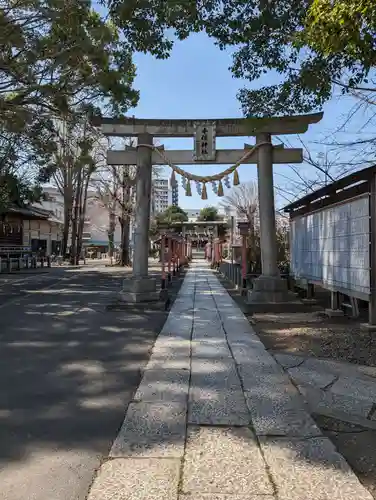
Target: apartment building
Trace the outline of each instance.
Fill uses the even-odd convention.
[[[109,212],[107,208],[97,197],[95,191],[89,191],[86,206],[86,211],[83,234],[83,246],[95,246],[101,248],[102,251],[107,251],[108,245]],[[59,232],[51,232],[49,227],[44,223],[43,227],[30,227],[30,233],[29,240],[37,238],[41,242],[38,244],[43,246],[44,240],[47,240],[47,249],[51,249],[52,252],[59,248],[62,237],[62,231],[64,215],[64,202],[63,197],[59,190],[53,186],[46,186],[44,189],[45,199],[40,203],[34,205],[47,210],[53,214],[56,220],[60,222]],[[119,245],[121,241],[121,231],[120,224],[117,223],[115,230],[115,245]],[[35,232],[38,228],[38,234]],[[27,232],[25,237],[27,240]]]
[[[178,188],[178,183],[175,181],[172,185],[169,180],[164,178],[155,178],[152,182],[152,205],[151,210],[152,214],[156,214],[165,211],[167,207],[172,205],[177,206],[179,201]]]
[[[179,194],[178,183],[175,179],[175,182],[171,183],[171,196],[172,200],[171,204],[174,206],[178,206],[179,204]]]

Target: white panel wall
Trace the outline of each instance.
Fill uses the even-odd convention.
[[[291,271],[295,277],[319,281],[330,287],[368,294],[370,289],[369,274],[369,205],[368,196],[355,199],[343,204],[336,205],[308,215],[291,220]]]

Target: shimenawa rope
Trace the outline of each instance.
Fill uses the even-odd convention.
[[[203,183],[203,197],[206,198],[206,183],[216,181],[220,181],[218,193],[219,196],[223,196],[223,187],[221,183],[222,179],[234,172],[234,185],[239,185],[239,177],[237,172],[237,168],[262,145],[271,145],[271,142],[262,142],[257,144],[245,152],[245,153],[236,163],[225,170],[217,174],[209,176],[201,176],[190,173],[171,163],[165,154],[157,146],[148,144],[138,144],[136,148],[145,147],[156,151],[166,163],[176,174],[180,175],[190,181],[199,182]],[[191,195],[190,184],[188,183],[186,190],[186,194],[190,196]],[[203,162],[203,164],[208,164],[210,163]]]

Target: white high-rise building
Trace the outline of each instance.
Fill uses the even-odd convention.
[[[172,203],[172,191],[169,185],[168,179],[162,179],[158,178],[153,180],[152,187],[152,213],[157,214],[165,211]]]

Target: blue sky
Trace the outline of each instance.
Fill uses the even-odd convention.
[[[244,82],[232,78],[229,68],[231,61],[231,51],[220,51],[205,34],[195,34],[183,42],[177,42],[169,59],[160,61],[144,54],[137,54],[135,59],[138,75],[134,86],[140,90],[140,101],[136,109],[130,111],[130,115],[134,114],[137,118],[229,118],[242,116],[240,105],[236,97],[237,91],[244,86]],[[324,118],[321,123],[311,126],[310,130],[302,137],[314,156],[325,151],[325,147],[314,143],[327,139],[343,122],[355,103],[353,98],[334,97],[324,108]],[[187,208],[200,208],[209,204],[218,204],[221,200],[208,188],[208,200],[202,201],[192,185],[193,197],[186,197],[180,185],[180,206]],[[350,125],[335,136],[341,141],[348,141],[359,131],[366,120],[366,116],[359,113]],[[276,186],[286,186],[294,175],[288,166],[277,165],[274,172]],[[168,149],[193,149],[193,140],[185,139],[163,139],[168,155]],[[245,138],[222,138],[217,140],[217,148],[243,148]],[[249,181],[256,178],[256,165],[244,165],[239,168],[240,181]],[[217,165],[207,166],[197,165],[183,168],[190,171],[207,175],[224,169]],[[281,138],[296,147],[300,147],[299,140],[292,135]],[[298,167],[307,175],[314,175],[311,167],[304,165]],[[269,75],[263,81],[271,84],[276,82],[276,78]],[[285,200],[277,193],[276,199],[279,206],[284,204]],[[354,152],[342,153],[350,159],[354,156]],[[165,175],[170,176],[170,169],[166,169]],[[257,87],[259,82],[252,86]],[[367,132],[371,132],[369,126]]]

